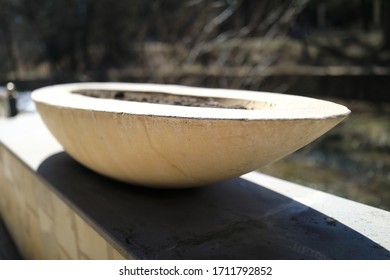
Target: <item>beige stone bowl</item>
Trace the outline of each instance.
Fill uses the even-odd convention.
[[[350,112],[346,107],[330,102],[298,96],[270,93],[238,90],[211,89],[169,85],[113,83],[81,83],[44,87],[33,92],[32,97],[43,120],[51,132],[73,158],[93,170],[109,177],[134,184],[159,188],[176,188],[200,186],[242,175],[282,158],[314,140],[343,120]],[[111,99],[92,97],[97,95],[111,97]],[[125,97],[130,101],[119,100]]]

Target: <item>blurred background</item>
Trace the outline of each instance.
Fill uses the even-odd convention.
[[[4,115],[6,105],[4,101],[5,85],[12,80],[19,92],[18,106],[20,110],[30,111],[29,92],[42,86],[70,82],[107,81],[169,83],[208,87],[233,88],[296,94],[331,100],[345,105],[353,111],[350,117],[320,139],[282,160],[259,171],[390,211],[390,0],[182,0],[134,0],[130,1],[92,0],[0,0],[0,101],[0,115]]]

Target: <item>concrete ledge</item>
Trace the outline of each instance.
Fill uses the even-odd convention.
[[[388,212],[254,172],[234,179],[200,189],[174,190],[159,190],[139,188],[103,177],[85,168],[68,156],[51,136],[35,113],[0,122],[0,212],[23,257],[27,258],[106,259],[131,258],[144,259],[390,259],[390,213]]]

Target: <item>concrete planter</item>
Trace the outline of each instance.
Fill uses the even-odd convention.
[[[119,180],[148,187],[177,188],[208,185],[214,182],[238,176],[280,159],[314,140],[343,120],[350,112],[346,107],[330,102],[304,97],[270,93],[235,90],[199,88],[169,85],[111,83],[82,83],[46,87],[34,91],[32,97],[42,118],[49,129],[70,155],[84,165],[97,172]],[[96,98],[97,95],[111,98]]]

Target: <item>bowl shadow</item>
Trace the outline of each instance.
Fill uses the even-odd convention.
[[[202,188],[184,189],[150,189],[126,184],[100,175],[86,168],[74,160],[64,151],[46,159],[38,168],[38,173],[48,184],[73,209],[112,244],[126,255],[142,259],[390,259],[390,252],[365,236],[336,220],[292,199],[241,178],[236,178]]]

